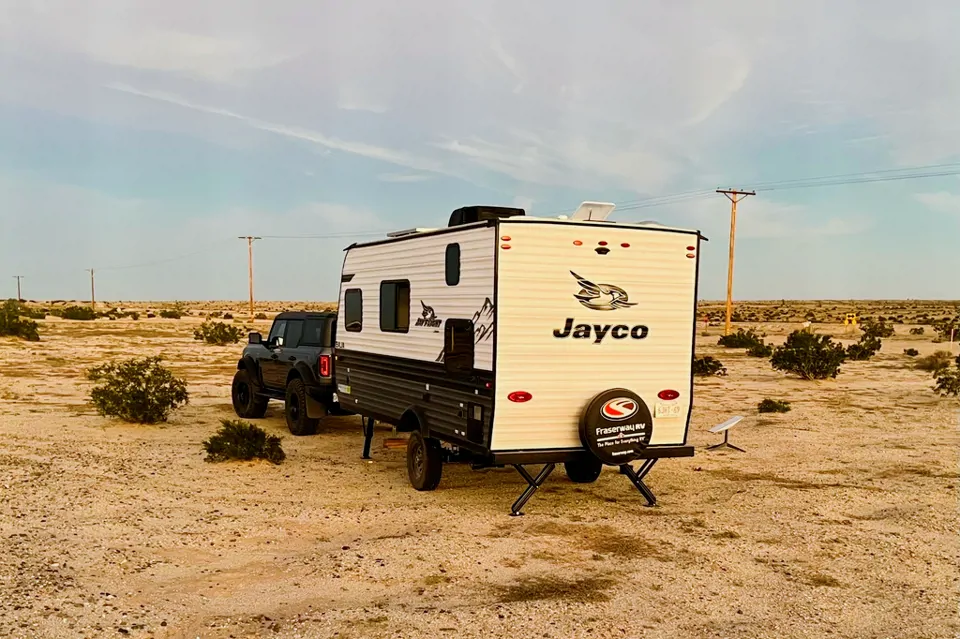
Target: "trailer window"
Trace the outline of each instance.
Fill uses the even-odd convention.
[[[446,285],[451,286],[455,286],[460,282],[461,260],[461,255],[460,246],[457,242],[446,245],[445,262],[445,277]]]
[[[360,332],[362,329],[362,314],[363,308],[362,293],[361,289],[347,289],[344,294],[344,318],[345,330],[352,332]]]
[[[473,321],[464,319],[449,319],[445,321],[444,340],[444,362],[447,372],[453,374],[470,374],[474,368],[474,347],[475,341]]]
[[[380,287],[380,331],[408,333],[410,313],[410,281],[382,281]]]

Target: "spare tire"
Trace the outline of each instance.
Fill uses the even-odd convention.
[[[648,445],[652,434],[652,415],[649,408],[639,395],[626,389],[617,388],[601,392],[588,402],[581,414],[579,431],[581,441],[585,448],[604,464],[617,466],[632,462],[640,456],[638,450]]]

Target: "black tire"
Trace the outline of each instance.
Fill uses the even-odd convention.
[[[432,438],[424,438],[419,431],[413,431],[409,437],[407,449],[407,463],[408,475],[412,486],[419,491],[430,491],[435,489],[441,480],[442,468],[441,446],[437,440]]]
[[[599,478],[603,465],[601,461],[592,455],[588,455],[574,461],[564,462],[564,469],[569,479],[575,483],[593,483]]]
[[[287,385],[285,397],[285,417],[288,428],[294,436],[307,436],[315,433],[319,422],[318,418],[308,418],[307,413],[307,397],[305,385],[300,378],[293,378]]]
[[[257,394],[258,389],[247,369],[239,369],[233,378],[231,395],[233,407],[238,417],[246,419],[258,419],[264,417],[269,399]]]

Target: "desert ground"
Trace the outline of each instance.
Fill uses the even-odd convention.
[[[540,637],[937,638],[958,636],[958,458],[960,402],[933,394],[930,374],[914,369],[902,350],[911,346],[924,355],[949,347],[907,330],[958,305],[938,302],[775,302],[737,303],[739,326],[759,328],[776,344],[813,312],[817,329],[852,343],[837,320],[850,311],[902,320],[874,360],[848,363],[833,381],[806,382],[772,370],[768,361],[717,346],[722,304],[704,303],[696,352],[721,358],[728,375],[697,380],[689,441],[698,448],[694,458],[662,460],[646,478],[660,502],[650,509],[623,475],[608,467],[596,484],[573,485],[559,468],[518,518],[508,516],[509,506],[526,485],[513,469],[476,470],[448,464],[436,492],[418,493],[407,483],[404,450],[383,447],[391,428],[378,424],[371,461],[361,460],[362,436],[358,417],[330,418],[315,436],[296,438],[287,432],[279,403],[257,424],[284,439],[285,462],[206,463],[201,445],[232,412],[229,385],[242,346],[207,346],[191,339],[201,312],[231,310],[241,324],[267,332],[269,321],[248,321],[242,302],[193,304],[186,319],[41,320],[41,342],[0,340],[0,637],[312,638],[447,637]],[[161,353],[172,370],[189,381],[190,403],[163,425],[141,427],[98,416],[88,403],[83,369],[108,360]],[[721,440],[707,429],[733,415],[745,415],[730,437],[747,452],[704,448]],[[763,398],[788,399],[794,410],[782,415],[758,415],[756,405]],[[293,303],[257,305],[265,313],[307,305]],[[119,303],[120,307],[158,308],[161,303]]]

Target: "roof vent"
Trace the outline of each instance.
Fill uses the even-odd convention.
[[[488,206],[469,206],[457,209],[452,212],[449,220],[448,227],[452,227],[481,221],[501,219],[516,216],[520,216],[525,215],[525,210],[517,208]]]
[[[578,208],[570,218],[576,220],[604,221],[616,207],[615,203],[611,203],[588,201],[584,201]]]

